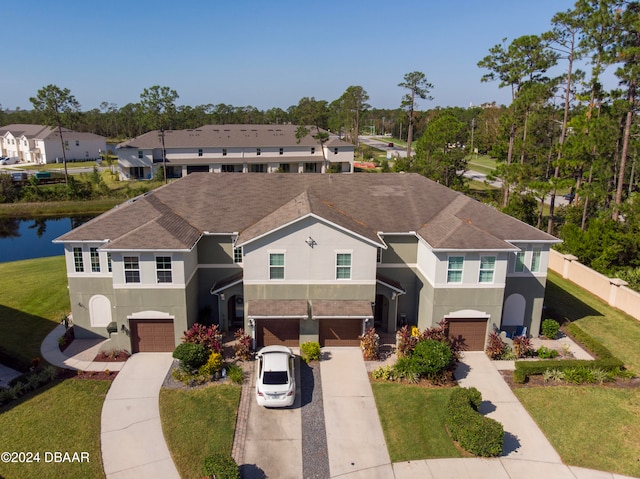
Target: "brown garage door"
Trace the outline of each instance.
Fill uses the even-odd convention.
[[[260,319],[256,320],[256,335],[257,347],[273,345],[282,345],[292,347],[299,347],[300,343],[299,338],[299,319],[283,318],[273,319]]]
[[[485,347],[487,320],[486,318],[470,318],[468,319],[453,319],[449,320],[449,338],[457,344],[461,350],[472,351],[483,351]]]
[[[130,325],[132,349],[132,353],[143,352],[171,352],[176,348],[174,336],[173,320],[144,319],[138,320],[130,320]]]
[[[362,319],[348,319],[332,318],[330,319],[320,319],[319,328],[319,337],[321,346],[360,346],[360,341],[358,338],[362,333]]]

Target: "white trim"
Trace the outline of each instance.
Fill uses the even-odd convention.
[[[298,285],[334,285],[345,286],[345,280],[273,280],[265,279],[255,280],[250,280],[244,279],[243,282],[247,285],[271,285],[275,284]],[[377,280],[373,279],[374,280],[350,280],[348,285],[375,285]]]
[[[286,228],[307,218],[312,218],[329,226],[337,229],[343,232],[345,232],[362,240],[373,245],[384,247],[386,248],[386,245],[380,237],[379,233],[376,234],[380,240],[380,244],[355,232],[345,227],[336,224],[320,216],[313,213],[309,213],[299,217],[291,221],[281,225],[253,238],[241,243],[237,243],[236,246],[244,246]]]
[[[488,319],[492,316],[490,314],[476,310],[468,309],[454,311],[444,315],[444,319],[455,319],[459,318],[463,319],[467,318],[482,319]]]
[[[159,311],[151,310],[143,311],[133,313],[127,316],[127,320],[144,319],[168,319],[175,320],[175,315],[171,315],[167,313]]]
[[[114,284],[112,289],[145,289],[150,290],[173,289],[186,289],[186,284],[166,283],[162,283],[158,284],[156,283],[123,283],[121,284]]]
[[[451,285],[456,285],[464,283],[464,276],[465,264],[466,260],[465,255],[455,254],[448,254],[447,257],[446,280],[446,284]],[[461,274],[460,281],[449,281],[450,263],[450,258],[459,258],[461,256],[463,260],[462,267],[460,270],[455,269],[450,271],[460,271]]]

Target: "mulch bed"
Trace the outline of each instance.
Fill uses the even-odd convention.
[[[130,356],[128,352],[124,351],[113,351],[105,352],[107,351],[102,351],[96,355],[94,361],[99,362],[123,362],[127,360]]]
[[[525,383],[516,383],[513,379],[513,371],[500,371],[503,378],[511,389],[526,388],[549,387],[563,386],[566,387],[589,386],[598,387],[623,388],[636,388],[640,387],[640,377],[632,378],[631,379],[617,378],[614,381],[601,383],[590,383],[576,384],[564,382],[551,381],[545,382],[542,375],[530,375]]]
[[[59,379],[87,380],[114,380],[118,373],[117,371],[87,371],[73,370],[63,369],[59,374]]]
[[[73,327],[69,327],[65,332],[66,333],[62,336],[65,340],[61,343],[59,343],[59,347],[61,352],[63,352],[71,343],[74,339],[74,332]]]

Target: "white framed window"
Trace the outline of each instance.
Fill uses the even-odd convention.
[[[479,283],[493,283],[494,277],[496,258],[495,256],[480,256]]]
[[[464,262],[464,256],[451,256],[448,258],[447,283],[462,283],[462,278]]]
[[[376,262],[378,263],[382,263],[382,248],[380,247],[378,247],[376,253]]]
[[[80,272],[84,272],[84,267],[83,252],[81,247],[74,247],[73,250],[75,272],[80,273]]]
[[[280,163],[279,168],[281,172],[289,173],[291,170],[291,165],[288,163]]]
[[[227,150],[228,149],[224,148],[222,150],[222,156],[227,156]]]
[[[234,247],[233,254],[234,252],[234,263],[242,263],[243,261],[243,248],[241,247]]]
[[[352,253],[336,253],[336,279],[351,279],[351,278]]]
[[[314,155],[315,153],[315,147],[311,147],[311,154]]]
[[[535,247],[532,252],[531,269],[532,272],[539,272],[540,270],[541,256],[541,248],[539,247]]]
[[[99,273],[101,271],[100,264],[100,260],[98,250],[99,249],[95,247],[91,247],[93,248],[90,248],[90,253],[91,271],[95,273]]]
[[[143,152],[142,150],[138,150],[138,158],[141,159],[143,158]]]
[[[279,155],[283,155],[284,151],[284,150],[283,148],[279,148]]]
[[[201,157],[203,156],[203,149],[198,149],[198,156]]]
[[[111,253],[107,252],[107,260],[108,272],[112,273],[112,258]]]
[[[524,272],[525,266],[525,259],[526,251],[522,250],[516,253],[515,258],[514,268],[514,272],[519,273]]]
[[[157,283],[172,283],[172,258],[169,256],[156,256],[156,271]]]
[[[256,155],[259,156],[261,155],[261,148],[257,148],[256,151]]]
[[[284,252],[280,253],[269,253],[269,279],[274,280],[280,280],[284,279],[285,257],[285,253]]]
[[[136,256],[124,256],[123,259],[125,278],[125,283],[140,283],[140,271],[139,258]]]
[[[334,147],[334,154],[337,155],[339,151],[340,150],[336,147],[335,149]]]

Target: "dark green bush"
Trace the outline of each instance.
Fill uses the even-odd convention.
[[[549,339],[557,339],[560,328],[560,324],[556,320],[552,319],[543,319],[541,330],[543,335]]]
[[[409,360],[414,364],[414,368],[420,375],[430,379],[434,379],[444,371],[452,364],[453,358],[453,354],[449,346],[442,342],[430,339],[420,341],[416,346]]]
[[[301,355],[302,359],[306,362],[315,361],[320,359],[321,351],[321,347],[319,343],[315,342],[307,341],[300,346]]]
[[[189,372],[197,370],[207,362],[209,356],[209,352],[205,346],[201,344],[189,343],[182,343],[177,346],[173,353],[173,357],[180,360],[180,368]]]
[[[533,361],[515,361],[514,381],[518,383],[523,383],[527,380],[528,376],[544,374],[546,370],[556,369],[564,372],[568,369],[586,368],[590,370],[599,369],[606,371],[619,371],[624,370],[624,363],[613,355],[609,350],[598,341],[584,331],[575,323],[571,323],[566,327],[571,336],[599,358],[595,360],[555,360]]]
[[[204,462],[203,473],[209,477],[214,477],[217,479],[240,479],[240,470],[235,460],[228,454],[217,453],[205,458]]]
[[[454,390],[450,396],[445,419],[445,423],[451,436],[466,451],[477,456],[488,457],[501,456],[504,438],[504,430],[502,424],[479,413],[478,410],[481,403],[481,393],[475,388],[460,388]]]

